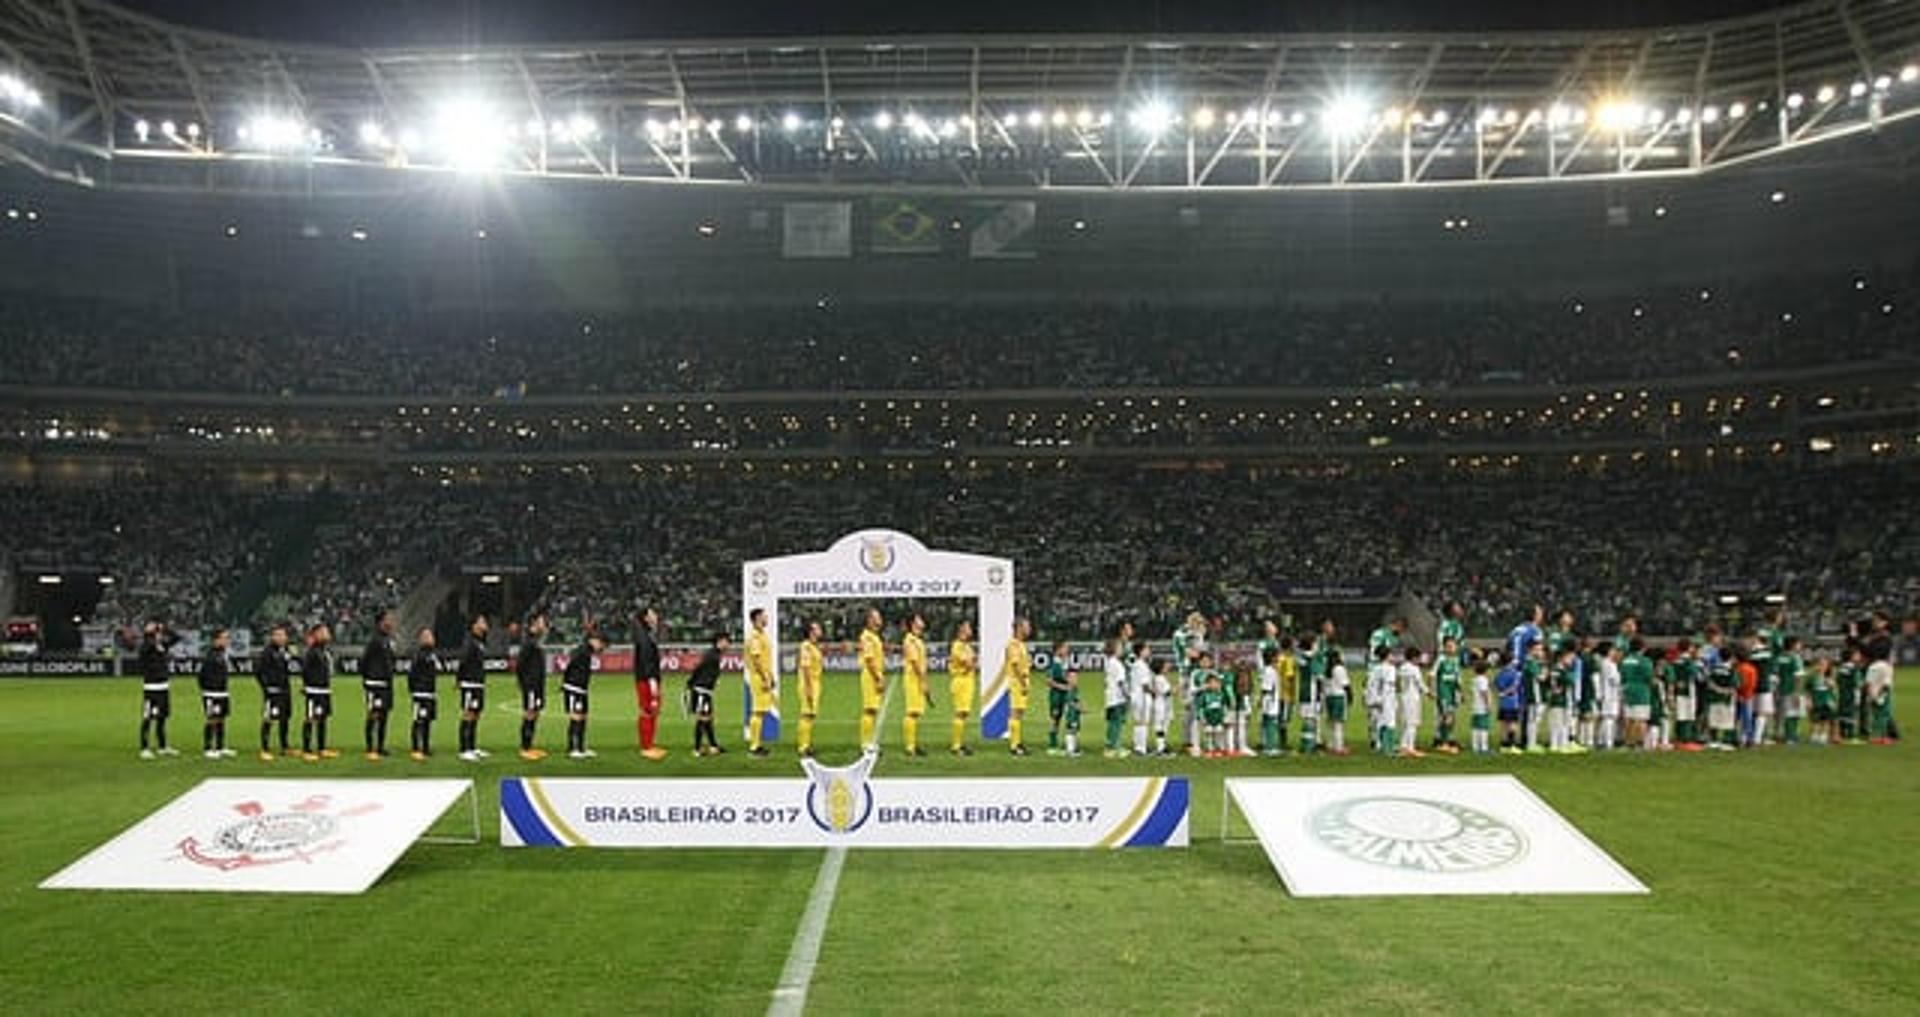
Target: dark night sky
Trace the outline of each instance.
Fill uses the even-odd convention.
[[[124,6],[185,24],[248,35],[307,42],[370,46],[538,42],[595,39],[788,35],[1001,32],[1407,31],[1634,27],[1709,19],[1765,10],[1780,4],[1750,0],[1508,0],[1413,0],[1254,2],[1247,0],[1112,0],[1072,3],[1011,0],[676,0],[644,2],[609,0],[122,0]]]

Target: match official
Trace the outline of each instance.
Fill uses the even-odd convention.
[[[860,743],[864,751],[877,751],[877,724],[884,697],[885,682],[884,663],[884,645],[880,634],[884,624],[880,610],[871,607],[866,612],[864,628],[859,637],[859,658],[861,700]]]
[[[766,630],[767,618],[765,609],[756,607],[749,613],[750,629],[747,635],[745,663],[750,704],[748,727],[749,753],[756,757],[767,757],[770,753],[763,743],[763,729],[767,716],[777,710],[777,689],[775,684],[772,642]]]

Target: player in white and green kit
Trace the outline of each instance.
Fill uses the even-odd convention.
[[[1200,655],[1206,648],[1206,622],[1204,616],[1196,611],[1189,613],[1182,627],[1176,630],[1172,637],[1174,665],[1177,677],[1176,685],[1184,713],[1185,749],[1189,755],[1199,755],[1200,719],[1193,703],[1193,674]]]
[[[1458,600],[1451,601],[1445,606],[1442,619],[1437,626],[1436,641],[1444,647],[1450,640],[1455,648],[1453,652],[1460,664],[1464,667],[1469,661],[1464,622],[1465,616],[1465,608]]]
[[[1801,724],[1807,713],[1807,705],[1803,692],[1805,665],[1801,652],[1802,642],[1798,637],[1790,636],[1784,640],[1780,651],[1774,655],[1774,683],[1776,704],[1781,720],[1781,740],[1786,744],[1799,744]]]

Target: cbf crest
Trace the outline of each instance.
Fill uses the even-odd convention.
[[[876,757],[871,754],[863,754],[857,761],[847,767],[833,768],[821,766],[812,757],[801,760],[810,782],[806,802],[808,815],[815,825],[825,832],[836,835],[850,834],[861,828],[872,815],[874,804],[868,778]]]
[[[863,570],[873,574],[884,574],[892,569],[897,558],[892,535],[884,536],[862,537],[860,543],[860,563]]]

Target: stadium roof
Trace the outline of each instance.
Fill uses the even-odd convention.
[[[220,187],[223,164],[277,162],[821,188],[907,186],[974,189],[1412,186],[1706,171],[1920,113],[1920,0],[1822,0],[1752,16],[1666,28],[1611,31],[1160,36],[1068,35],[787,38],[462,48],[352,49],[254,40],[170,24],[99,0],[0,0],[0,159],[88,178]]]

